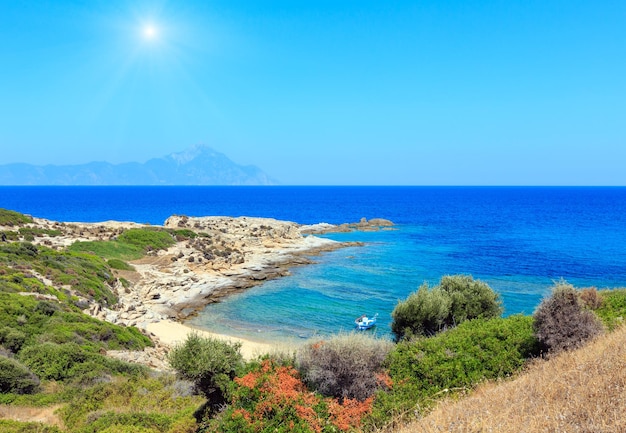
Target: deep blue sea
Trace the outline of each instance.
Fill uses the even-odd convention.
[[[0,207],[54,220],[94,222],[115,220],[162,224],[169,215],[207,216],[211,215],[272,217],[306,224],[355,222],[362,218],[386,217],[396,223],[396,231],[361,232],[327,235],[336,240],[365,242],[365,246],[342,249],[316,257],[316,265],[294,268],[291,276],[269,282],[210,306],[190,322],[194,325],[216,331],[261,340],[307,337],[351,330],[354,318],[364,313],[380,315],[376,333],[387,334],[394,305],[425,282],[436,284],[441,276],[448,274],[470,274],[490,284],[502,297],[506,314],[531,313],[556,280],[563,278],[578,287],[590,286],[603,287],[626,286],[626,188],[598,187],[0,187]]]

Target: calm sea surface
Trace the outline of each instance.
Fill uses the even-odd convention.
[[[191,321],[197,327],[262,340],[306,337],[351,330],[354,318],[364,313],[379,313],[378,334],[389,333],[390,314],[395,304],[426,281],[433,285],[445,274],[470,274],[485,281],[501,294],[506,314],[531,313],[556,279],[563,278],[574,285],[603,287],[626,286],[626,188],[532,187],[0,187],[0,207],[54,220],[94,222],[115,220],[162,224],[169,215],[207,216],[211,215],[272,217],[306,224],[319,222],[338,223],[359,221],[360,217],[389,219],[397,223],[396,230],[367,233],[352,233],[328,235],[335,240],[365,242],[367,246],[342,249],[316,258],[317,264],[293,269],[291,276],[269,282],[211,306]]]

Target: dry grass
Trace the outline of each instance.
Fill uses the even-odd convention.
[[[37,422],[49,425],[52,425],[63,428],[63,424],[59,417],[54,413],[61,405],[56,405],[48,407],[34,407],[22,406],[0,405],[0,419],[5,419],[24,422]]]
[[[626,432],[626,326],[596,340],[577,350],[560,354],[547,361],[537,361],[516,379],[502,383],[488,383],[481,386],[467,398],[457,401],[444,401],[426,417],[401,429],[396,433],[485,432],[567,432],[587,432],[591,433]]]

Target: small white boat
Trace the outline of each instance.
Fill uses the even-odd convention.
[[[359,330],[366,330],[371,328],[376,325],[377,318],[378,314],[376,314],[371,318],[367,317],[367,315],[363,315],[356,319],[355,318],[356,329]]]

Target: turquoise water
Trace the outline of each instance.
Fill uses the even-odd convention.
[[[291,276],[271,281],[208,307],[193,320],[193,324],[216,331],[262,340],[309,337],[351,330],[354,319],[362,314],[380,314],[376,333],[389,334],[390,314],[397,301],[416,289],[425,281],[434,284],[445,274],[470,274],[487,282],[502,296],[506,314],[531,313],[556,279],[563,278],[579,287],[588,286],[607,287],[626,286],[626,188],[527,187],[0,187],[0,207],[60,221],[92,221],[117,220],[161,224],[172,214],[195,216],[219,215],[272,217],[307,224],[321,222],[338,223],[358,221],[362,217],[382,217],[397,222],[396,230],[371,233],[347,233],[328,236],[338,240],[365,242],[366,246],[342,249],[315,258],[317,264],[293,269]]]

